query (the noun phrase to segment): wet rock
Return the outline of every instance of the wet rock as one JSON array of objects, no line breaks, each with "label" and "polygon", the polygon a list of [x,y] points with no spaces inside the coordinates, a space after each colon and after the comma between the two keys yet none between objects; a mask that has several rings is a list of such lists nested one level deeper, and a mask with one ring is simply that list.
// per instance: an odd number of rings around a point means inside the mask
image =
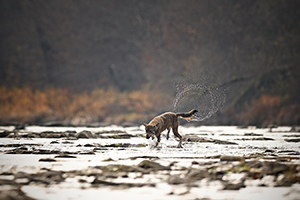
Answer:
[{"label": "wet rock", "polygon": [[25,138],[40,138],[40,135],[35,133],[29,133],[27,134],[23,134],[22,137]]},{"label": "wet rock", "polygon": [[199,165],[199,162],[195,161],[191,161],[193,162],[190,164],[195,165]]},{"label": "wet rock", "polygon": [[4,179],[0,179],[0,185],[16,185],[16,182],[13,180]]},{"label": "wet rock", "polygon": [[257,138],[245,138],[237,139],[235,140],[249,141],[272,141],[275,139],[271,138],[263,137],[259,137]]},{"label": "wet rock", "polygon": [[129,143],[112,143],[114,144],[110,144],[103,146],[106,147],[118,147],[116,148],[121,147],[127,148],[131,146],[131,144]]},{"label": "wet rock", "polygon": [[55,153],[53,151],[46,149],[39,149],[32,152],[34,154],[50,154]]},{"label": "wet rock", "polygon": [[32,198],[27,196],[26,193],[25,193],[19,188],[15,188],[17,189],[7,190],[0,191],[0,199],[7,200],[35,200]]},{"label": "wet rock", "polygon": [[33,176],[37,176],[38,177],[37,181],[48,182],[52,182],[59,183],[65,180],[66,179],[62,177],[63,173],[62,171],[55,171],[49,170],[51,171],[42,172],[35,174],[33,174]]},{"label": "wet rock", "polygon": [[20,144],[13,144],[15,143],[11,144],[0,145],[0,147],[20,147],[24,145]]},{"label": "wet rock", "polygon": [[138,144],[132,144],[131,147],[136,147],[141,148],[142,147],[146,147],[146,144],[142,143]]},{"label": "wet rock", "polygon": [[192,169],[188,171],[187,176],[187,180],[190,181],[200,180],[207,177],[208,176],[208,172],[207,170],[199,169]]},{"label": "wet rock", "polygon": [[273,141],[276,139],[266,137],[263,137],[259,138],[252,138],[252,140],[258,140],[269,141]]},{"label": "wet rock", "polygon": [[96,147],[94,145],[90,144],[85,144],[84,147]]},{"label": "wet rock", "polygon": [[263,136],[263,134],[251,133],[245,133],[244,136],[253,136],[251,137],[256,136]]},{"label": "wet rock", "polygon": [[27,148],[25,149],[21,147],[22,148],[18,148],[11,150],[5,151],[5,154],[30,154],[34,152],[30,150],[27,150]]},{"label": "wet rock", "polygon": [[50,142],[50,144],[59,144],[59,142],[57,141],[54,141]]},{"label": "wet rock", "polygon": [[215,140],[214,143],[217,144],[231,145],[239,145],[237,143],[228,141],[219,140]]},{"label": "wet rock", "polygon": [[62,144],[74,144],[74,142],[68,141],[63,141]]},{"label": "wet rock", "polygon": [[122,183],[102,180],[97,178],[95,178],[93,182],[91,184],[94,186],[98,185],[111,186],[117,186],[126,188],[135,187],[142,187],[146,186],[155,187],[155,184],[153,183],[129,183],[125,182],[127,183]]},{"label": "wet rock", "polygon": [[242,136],[239,134],[234,134],[222,133],[224,134],[220,134],[220,136]]},{"label": "wet rock", "polygon": [[128,172],[126,173],[131,172],[139,172],[143,174],[147,174],[150,173],[150,170],[146,169],[136,166],[121,165],[117,165],[113,164],[112,165],[102,166],[97,167],[101,169],[105,172]]},{"label": "wet rock", "polygon": [[169,166],[165,166],[161,165],[158,163],[152,161],[146,160],[143,161],[138,164],[138,168],[139,167],[146,169],[150,169],[155,171],[162,170],[170,170],[170,167]]},{"label": "wet rock", "polygon": [[294,143],[299,142],[300,142],[300,138],[297,138],[293,139],[283,139],[287,142],[296,142]]},{"label": "wet rock", "polygon": [[295,183],[300,183],[300,165],[296,165],[290,164],[289,166],[288,164],[288,169],[284,171],[284,173],[279,175],[277,178],[275,186],[290,186],[294,184]]},{"label": "wet rock", "polygon": [[109,148],[101,147],[97,147],[93,149],[94,153],[96,151],[107,151],[108,149]]},{"label": "wet rock", "polygon": [[220,158],[220,161],[230,161],[228,162],[237,161],[243,161],[244,163],[245,159],[243,157],[239,156],[226,155],[222,155]]},{"label": "wet rock", "polygon": [[278,177],[276,182],[274,186],[277,187],[289,187],[293,185],[293,184],[297,182],[293,179],[284,175],[283,175]]},{"label": "wet rock", "polygon": [[184,136],[183,139],[184,140],[188,142],[199,142],[203,143],[202,142],[204,143],[209,142],[213,142],[214,140],[210,138],[200,137],[194,135],[190,135],[188,136]]},{"label": "wet rock", "polygon": [[290,132],[300,132],[300,126],[293,126],[292,128],[291,126]]},{"label": "wet rock", "polygon": [[94,133],[97,135],[108,134],[113,134],[124,133],[128,133],[126,131],[118,130],[112,130],[110,131],[103,131]]},{"label": "wet rock", "polygon": [[274,153],[275,151],[276,150],[267,149],[266,148],[265,153]]},{"label": "wet rock", "polygon": [[207,143],[224,144],[233,145],[237,145],[237,143],[228,141],[219,140],[210,138],[200,137],[194,135],[191,135],[183,137],[183,140],[188,142],[192,142]]},{"label": "wet rock", "polygon": [[283,137],[300,137],[300,134],[294,135],[296,134],[291,134],[293,135],[283,135]]},{"label": "wet rock", "polygon": [[103,160],[104,162],[108,162],[115,161],[115,160],[111,158],[108,158]]},{"label": "wet rock", "polygon": [[266,155],[263,153],[251,153],[244,156],[245,159],[257,158],[260,158]]},{"label": "wet rock", "polygon": [[263,173],[267,174],[268,175],[276,175],[280,173],[282,173],[288,169],[288,165],[279,163],[277,162],[270,162],[266,161],[264,162],[263,163]]},{"label": "wet rock", "polygon": [[47,131],[43,131],[45,132],[41,132],[39,136],[43,138],[59,138],[64,137],[61,132]]},{"label": "wet rock", "polygon": [[83,131],[79,133],[78,132],[77,138],[86,138],[86,139],[90,138],[94,138],[93,134],[89,131]]},{"label": "wet rock", "polygon": [[4,132],[0,132],[0,138],[4,138],[8,136],[12,133],[13,133],[15,132],[7,131],[2,131]]},{"label": "wet rock", "polygon": [[224,186],[223,190],[238,190],[242,188],[245,188],[246,187],[244,183],[244,181],[242,181],[238,183],[225,183]]},{"label": "wet rock", "polygon": [[250,169],[253,168],[262,168],[263,167],[263,163],[261,161],[257,160],[253,160],[248,162],[247,161],[247,165],[248,165]]},{"label": "wet rock", "polygon": [[56,162],[56,160],[52,158],[43,158],[39,159],[39,162]]},{"label": "wet rock", "polygon": [[135,157],[130,157],[127,159],[134,160],[135,160],[139,158],[147,159],[156,160],[160,158],[156,156],[133,156]]},{"label": "wet rock", "polygon": [[57,158],[76,158],[78,157],[67,154],[61,154],[54,157]]},{"label": "wet rock", "polygon": [[105,185],[112,186],[116,186],[120,185],[120,183],[116,183],[107,181],[101,180],[97,178],[95,178],[93,182],[90,184],[95,185]]},{"label": "wet rock", "polygon": [[[60,132],[52,132],[54,133],[49,133],[45,135],[45,138],[61,138],[65,136]],[[41,137],[41,135],[36,134],[35,133],[33,137]],[[30,137],[29,135],[28,137]]]},{"label": "wet rock", "polygon": [[222,156],[220,155],[213,155],[211,156],[207,156],[204,158],[211,159],[218,159]]},{"label": "wet rock", "polygon": [[102,138],[107,139],[105,138],[118,139],[129,139],[133,137],[137,137],[137,135],[127,134],[129,133],[124,132],[120,133],[119,132],[115,133],[111,133],[103,135],[104,134],[99,135],[97,132],[96,134],[98,138]]},{"label": "wet rock", "polygon": [[171,175],[168,179],[168,181],[167,179],[168,184],[173,185],[177,185],[182,184],[186,182],[184,178],[180,177],[180,175]]},{"label": "wet rock", "polygon": [[25,184],[35,183],[40,184],[44,184],[48,185],[52,183],[59,183],[65,180],[62,175],[64,173],[61,171],[54,171],[50,170],[44,171],[43,170],[39,172],[34,174],[30,174],[25,172],[17,172],[19,173],[15,174],[15,178],[16,182],[18,179],[28,179],[28,182]]},{"label": "wet rock", "polygon": [[137,137],[131,134],[125,133],[121,133],[123,134],[118,134],[111,136],[109,136],[109,138],[118,139],[129,139],[133,137]]},{"label": "wet rock", "polygon": [[283,151],[278,151],[279,154],[292,155],[300,155],[300,152],[299,151],[289,150],[281,150]]}]

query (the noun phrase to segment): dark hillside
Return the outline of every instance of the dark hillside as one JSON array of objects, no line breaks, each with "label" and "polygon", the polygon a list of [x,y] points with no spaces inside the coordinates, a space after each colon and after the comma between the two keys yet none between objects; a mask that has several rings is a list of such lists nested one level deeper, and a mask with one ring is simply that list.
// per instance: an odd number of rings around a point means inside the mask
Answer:
[{"label": "dark hillside", "polygon": [[[200,1],[181,1],[177,0],[153,1],[143,1],[139,0],[125,1],[119,0],[89,1],[55,0],[49,1],[27,0],[5,0],[0,2],[0,83],[4,91],[14,92],[16,88],[46,93],[52,90],[66,90],[71,96],[67,105],[75,104],[72,98],[87,95],[92,103],[98,99],[92,95],[94,91],[120,92],[127,97],[134,94],[142,94],[146,91],[152,94],[164,94],[166,100],[174,98],[173,84],[178,80],[194,76],[215,79],[227,87],[226,93],[227,99],[224,109],[212,118],[202,123],[225,124],[249,124],[266,125],[271,123],[292,125],[300,124],[299,104],[300,66],[300,0],[264,0],[238,1],[234,0]],[[103,121],[108,120],[86,110],[79,116],[90,118],[86,121]],[[277,107],[271,106],[254,106],[267,97],[278,99]],[[163,100],[164,104],[159,109],[148,107],[146,116],[162,111],[170,105]],[[2,121],[19,120],[7,111],[1,118]],[[117,112],[126,112],[143,114],[142,109],[137,112],[132,109],[117,109]],[[77,115],[76,113],[58,117],[57,120],[69,120]],[[57,118],[38,115],[39,120],[54,120]],[[274,109],[274,117],[265,113],[265,109]],[[149,100],[142,97],[137,98],[146,104]],[[131,115],[129,121],[141,122]],[[116,101],[112,101],[111,109],[115,107]],[[22,115],[25,111],[21,109],[17,115]],[[127,121],[127,117],[122,117],[123,121]],[[50,112],[57,112],[52,107]],[[25,116],[21,121],[27,121]],[[34,102],[29,100],[28,104]]]}]

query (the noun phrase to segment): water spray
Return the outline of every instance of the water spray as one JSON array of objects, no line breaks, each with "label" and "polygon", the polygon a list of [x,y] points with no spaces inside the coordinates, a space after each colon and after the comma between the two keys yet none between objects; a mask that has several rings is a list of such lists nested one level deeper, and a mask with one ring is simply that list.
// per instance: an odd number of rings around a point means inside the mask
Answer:
[{"label": "water spray", "polygon": [[172,111],[177,112],[190,111],[188,110],[195,109],[199,112],[191,119],[188,121],[202,121],[208,119],[212,116],[223,107],[226,99],[226,95],[224,86],[217,82],[213,84],[205,83],[198,81],[181,82],[174,84],[174,88],[176,95],[172,104],[171,109]]}]

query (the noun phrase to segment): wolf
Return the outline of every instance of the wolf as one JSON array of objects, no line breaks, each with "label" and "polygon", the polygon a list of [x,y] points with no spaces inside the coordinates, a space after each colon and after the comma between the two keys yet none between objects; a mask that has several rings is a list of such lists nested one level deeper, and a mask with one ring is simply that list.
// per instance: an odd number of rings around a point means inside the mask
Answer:
[{"label": "wolf", "polygon": [[186,119],[191,119],[198,111],[194,109],[187,113],[179,113],[167,112],[153,118],[149,123],[149,124],[144,123],[146,134],[146,139],[150,138],[154,139],[154,136],[156,136],[157,140],[155,147],[157,147],[161,139],[161,134],[164,130],[168,129],[167,136],[167,140],[169,139],[169,135],[171,128],[175,136],[180,140],[178,145],[177,148],[182,148],[182,137],[178,132],[178,128],[179,124],[178,117],[180,117]]}]

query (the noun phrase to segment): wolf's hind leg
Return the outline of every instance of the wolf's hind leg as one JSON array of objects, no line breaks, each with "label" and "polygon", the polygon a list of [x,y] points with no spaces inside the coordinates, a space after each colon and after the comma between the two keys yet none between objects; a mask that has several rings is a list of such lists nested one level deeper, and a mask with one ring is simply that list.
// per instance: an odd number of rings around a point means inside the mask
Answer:
[{"label": "wolf's hind leg", "polygon": [[182,144],[182,136],[178,133],[178,129],[179,123],[178,121],[177,124],[176,122],[172,128],[174,135],[180,139],[179,143],[177,147],[178,148],[183,148],[181,144]]}]

